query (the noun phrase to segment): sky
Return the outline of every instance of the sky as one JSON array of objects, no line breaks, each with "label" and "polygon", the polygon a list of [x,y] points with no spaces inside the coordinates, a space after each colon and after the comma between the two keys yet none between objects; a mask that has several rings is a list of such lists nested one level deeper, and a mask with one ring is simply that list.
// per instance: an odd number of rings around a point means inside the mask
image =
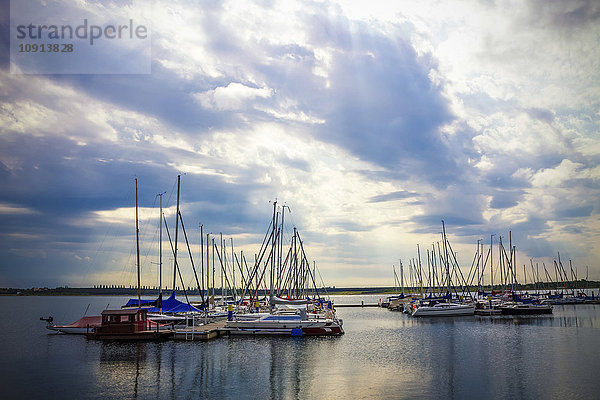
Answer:
[{"label": "sky", "polygon": [[[22,74],[9,58],[9,1],[3,0],[0,88],[0,287],[135,285],[135,177],[139,186],[142,269],[142,285],[158,286],[158,192],[163,194],[165,217],[173,235],[177,176],[181,174],[181,210],[194,257],[199,256],[200,226],[219,241],[221,235],[252,260],[270,223],[274,201],[286,206],[286,239],[298,228],[309,260],[315,262],[326,285],[339,287],[394,286],[393,268],[417,258],[417,244],[425,264],[427,250],[440,241],[441,221],[464,272],[469,270],[480,238],[488,248],[492,234],[495,255],[499,239],[517,246],[517,279],[524,281],[522,265],[545,264],[549,269],[559,253],[565,266],[570,259],[579,277],[600,280],[600,3],[593,1],[194,1],[174,0],[137,3],[150,18],[150,73],[111,74],[110,66],[136,67],[124,48],[98,53],[105,73]],[[71,16],[101,12],[110,2],[60,0]],[[163,238],[164,281],[169,281],[173,263],[167,238]],[[134,8],[120,4],[111,10],[128,19]],[[190,263],[182,261],[186,284],[192,285]],[[39,1],[41,8],[56,2]],[[188,251],[180,242],[180,254]]]}]

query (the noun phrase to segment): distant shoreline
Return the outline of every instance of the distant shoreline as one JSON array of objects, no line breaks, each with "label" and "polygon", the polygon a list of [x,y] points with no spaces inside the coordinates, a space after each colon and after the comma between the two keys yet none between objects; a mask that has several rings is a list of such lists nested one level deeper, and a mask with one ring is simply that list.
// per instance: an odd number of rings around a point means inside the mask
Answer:
[{"label": "distant shoreline", "polygon": [[[102,287],[80,288],[63,287],[51,288],[0,288],[0,296],[117,296],[137,296],[138,293],[137,288],[125,287]],[[321,295],[370,295],[379,294],[383,295],[400,293],[399,287],[372,287],[354,288],[326,287],[317,289]],[[580,280],[573,282],[569,282],[564,286],[556,287],[556,284],[551,284],[549,289],[548,284],[542,284],[538,283],[538,290],[544,292],[549,291],[553,292],[558,291],[569,291],[586,289],[595,290],[600,287],[600,281],[592,281]],[[141,296],[158,296],[159,292],[158,288],[150,288],[146,287],[141,289]],[[186,291],[179,289],[175,290],[176,295],[182,295],[187,294],[193,296],[199,295],[197,289],[188,288]],[[535,284],[528,284],[526,285],[515,285],[514,290],[521,291],[531,291],[536,290]],[[404,293],[418,293],[421,287],[404,287]],[[163,296],[167,296],[172,293],[172,289],[163,289]],[[491,291],[490,285],[482,287],[484,291]],[[470,292],[476,291],[478,287],[469,287]],[[264,296],[265,292],[261,290],[258,295]],[[500,287],[494,285],[494,290],[500,290]],[[214,288],[216,293],[220,291],[219,288]],[[428,290],[424,286],[423,291]],[[309,293],[313,293],[312,289]]]}]

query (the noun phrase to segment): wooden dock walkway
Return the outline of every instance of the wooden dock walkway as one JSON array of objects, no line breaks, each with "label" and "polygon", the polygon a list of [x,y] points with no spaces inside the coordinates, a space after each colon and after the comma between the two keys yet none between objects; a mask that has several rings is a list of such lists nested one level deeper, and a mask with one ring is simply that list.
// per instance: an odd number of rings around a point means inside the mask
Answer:
[{"label": "wooden dock walkway", "polygon": [[502,311],[498,309],[476,309],[475,311],[475,315],[486,316],[502,315]]},{"label": "wooden dock walkway", "polygon": [[172,338],[175,340],[198,341],[207,341],[222,336],[228,332],[223,330],[227,321],[225,320],[220,320],[218,321],[212,322],[205,325],[193,326],[183,328],[175,330]]},{"label": "wooden dock walkway", "polygon": [[379,304],[334,304],[335,308],[348,307],[379,307]]}]

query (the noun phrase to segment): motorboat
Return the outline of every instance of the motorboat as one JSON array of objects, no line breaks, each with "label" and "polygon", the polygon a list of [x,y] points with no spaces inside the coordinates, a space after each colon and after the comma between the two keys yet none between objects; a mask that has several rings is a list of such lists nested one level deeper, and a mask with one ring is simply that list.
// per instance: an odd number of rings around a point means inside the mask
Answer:
[{"label": "motorboat", "polygon": [[64,325],[58,325],[54,324],[52,315],[46,318],[42,317],[39,319],[47,322],[46,328],[50,330],[54,331],[58,333],[71,334],[84,334],[87,332],[93,332],[95,328],[100,326],[102,321],[102,316],[85,316],[74,322],[70,324]]},{"label": "motorboat", "polygon": [[430,302],[419,305],[411,304],[412,310],[411,315],[415,317],[425,317],[448,316],[463,316],[474,315],[475,311],[475,305],[471,303],[463,304],[448,302],[436,302],[434,303]]},{"label": "motorboat", "polygon": [[225,328],[230,334],[239,335],[277,335],[300,336],[310,335],[315,336],[340,335],[344,333],[342,326],[344,321],[337,318],[333,309],[315,310],[310,303],[308,306],[287,304],[277,308],[272,312],[233,314],[229,316]]},{"label": "motorboat", "polygon": [[292,315],[286,314],[256,313],[254,314],[243,314],[237,315],[231,320],[226,323],[225,328],[231,335],[277,335],[300,336],[315,336],[342,335],[344,332],[342,328],[342,320],[312,316],[304,318],[299,314]]}]

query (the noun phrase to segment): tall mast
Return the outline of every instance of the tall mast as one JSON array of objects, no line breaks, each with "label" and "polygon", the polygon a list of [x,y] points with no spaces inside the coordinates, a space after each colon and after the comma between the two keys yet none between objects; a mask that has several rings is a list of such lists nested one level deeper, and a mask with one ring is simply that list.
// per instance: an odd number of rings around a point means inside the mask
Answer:
[{"label": "tall mast", "polygon": [[[424,271],[422,271],[422,266],[420,253],[420,249],[419,244],[417,244],[418,262],[419,270],[421,275],[424,276]],[[423,279],[421,279],[421,291],[423,291]]]},{"label": "tall mast", "polygon": [[[511,286],[511,290],[514,290],[514,286],[516,279],[516,263],[513,263],[514,256],[512,242],[512,231],[509,230],[509,250],[510,256],[509,267],[512,274],[511,278],[513,278],[513,283]],[[508,270],[507,273],[508,275]]]},{"label": "tall mast", "polygon": [[210,285],[210,273],[209,252],[209,233],[207,233],[206,236],[206,289],[207,303],[206,307],[205,312],[207,312],[209,307],[210,301],[209,302],[210,295],[209,291]]},{"label": "tall mast", "polygon": [[[204,292],[205,288],[204,281],[205,283],[204,276],[204,260],[203,239],[203,226],[204,225],[200,224],[200,252],[201,266],[202,292]],[[205,306],[205,311],[206,309],[206,304]]]},{"label": "tall mast", "polygon": [[159,228],[159,298],[161,299],[160,308],[160,312],[162,312],[162,217],[163,219],[162,197],[165,192],[158,194],[159,198],[160,209]]},{"label": "tall mast", "polygon": [[216,305],[215,300],[215,241],[213,236],[211,244],[212,244],[212,280],[213,284],[212,291],[213,305]]},{"label": "tall mast", "polygon": [[451,293],[450,272],[448,254],[447,244],[444,221],[442,219],[443,235],[444,245],[446,274],[447,274],[447,293]]},{"label": "tall mast", "polygon": [[[224,255],[223,256],[219,256],[221,268],[220,270],[221,290],[221,301],[224,301],[224,267],[225,269],[224,262]],[[221,249],[220,254],[224,254],[223,239],[222,232],[220,234],[220,245]]]},{"label": "tall mast", "polygon": [[[233,237],[230,238],[231,244],[231,248],[232,256],[231,260],[232,268],[232,281],[234,298],[234,302],[237,301],[237,294],[235,276],[235,259],[234,246]],[[243,281],[243,277],[242,275],[242,279]]]},{"label": "tall mast", "polygon": [[[284,204],[282,207],[282,213],[281,226],[279,234],[279,247],[278,254],[279,252],[278,261],[278,281],[277,279],[278,285],[279,285],[282,278],[281,276],[282,272],[281,273],[283,260],[282,253],[283,244],[284,224],[285,209],[286,207],[291,211],[289,207]],[[278,288],[278,291],[282,289]]]},{"label": "tall mast", "polygon": [[493,236],[495,236],[495,234],[491,234],[490,237],[490,265],[491,285],[491,294],[493,297]]},{"label": "tall mast", "polygon": [[138,218],[139,220],[138,211],[138,191],[137,178],[135,178],[136,202],[136,243],[137,265],[137,277],[138,299],[138,308],[141,308],[141,289],[140,268],[140,263],[139,240],[139,227]]},{"label": "tall mast", "polygon": [[180,197],[180,175],[178,175],[177,190],[176,214],[175,237],[174,255],[173,278],[173,291],[177,290],[176,289],[177,265],[178,238],[179,211]]},{"label": "tall mast", "polygon": [[505,289],[505,280],[503,277],[504,262],[503,261],[504,259],[502,255],[504,249],[503,246],[502,240],[502,236],[500,234],[499,239],[499,247],[498,251],[499,255],[499,260],[500,280],[500,289],[503,293]]},{"label": "tall mast", "polygon": [[276,222],[275,218],[276,214],[276,210],[277,200],[275,200],[273,204],[272,230],[271,245],[271,262],[270,285],[270,298],[269,302],[270,306],[270,312],[274,311],[273,310],[273,301],[274,279],[274,264],[275,266],[274,260],[276,243],[275,242]]},{"label": "tall mast", "polygon": [[481,258],[479,254],[480,248],[480,239],[477,240],[476,260],[476,267],[475,272],[477,275],[477,288],[478,292],[481,291],[480,269],[480,264]]},{"label": "tall mast", "polygon": [[399,260],[400,272],[400,279],[402,294],[404,294],[404,285],[403,270],[403,266],[401,260]]}]

